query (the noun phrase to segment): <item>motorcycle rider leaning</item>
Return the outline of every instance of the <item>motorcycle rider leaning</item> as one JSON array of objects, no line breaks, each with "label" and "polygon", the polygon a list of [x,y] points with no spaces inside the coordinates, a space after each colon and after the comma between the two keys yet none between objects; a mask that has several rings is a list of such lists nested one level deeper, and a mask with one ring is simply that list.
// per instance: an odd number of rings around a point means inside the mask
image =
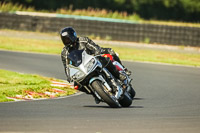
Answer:
[{"label": "motorcycle rider leaning", "polygon": [[[91,55],[110,54],[113,56],[114,60],[118,61],[120,64],[121,62],[119,58],[114,51],[110,48],[102,48],[87,37],[77,37],[75,30],[71,27],[66,27],[61,30],[60,35],[62,41],[64,45],[64,47],[62,51],[61,56],[68,82],[72,82],[72,80],[70,79],[68,66],[67,57],[70,52],[74,50],[82,50],[84,49],[87,53]],[[101,63],[110,71],[112,75],[119,79],[123,82],[126,78],[126,76],[118,71],[114,65],[112,63],[109,58],[100,56],[98,58]],[[129,71],[126,69],[127,74],[130,74],[130,71]]]}]

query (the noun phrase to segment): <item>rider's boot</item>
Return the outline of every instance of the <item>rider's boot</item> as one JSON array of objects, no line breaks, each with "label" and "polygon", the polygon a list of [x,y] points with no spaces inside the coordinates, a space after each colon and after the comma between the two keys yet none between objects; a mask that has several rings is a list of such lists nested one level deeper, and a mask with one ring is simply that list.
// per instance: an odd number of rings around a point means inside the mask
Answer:
[{"label": "rider's boot", "polygon": [[100,103],[100,100],[99,99],[95,97],[95,103],[98,104]]},{"label": "rider's boot", "polygon": [[96,104],[99,104],[101,102],[97,97],[93,95],[94,99]]},{"label": "rider's boot", "polygon": [[131,71],[130,71],[126,68],[124,66],[125,70],[124,68],[125,73],[129,76],[131,75]]},{"label": "rider's boot", "polygon": [[121,73],[119,74],[119,78],[123,83],[126,79],[126,78],[125,74]]}]

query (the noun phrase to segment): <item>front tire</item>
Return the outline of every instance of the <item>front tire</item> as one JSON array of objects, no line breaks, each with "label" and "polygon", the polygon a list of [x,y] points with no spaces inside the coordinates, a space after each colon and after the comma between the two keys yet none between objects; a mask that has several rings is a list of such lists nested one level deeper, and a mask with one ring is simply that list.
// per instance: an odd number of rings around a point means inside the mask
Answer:
[{"label": "front tire", "polygon": [[116,98],[111,94],[113,93],[108,92],[106,88],[102,83],[101,81],[97,80],[95,80],[91,85],[94,90],[95,91],[96,91],[98,95],[102,98],[104,102],[108,104],[109,106],[113,108],[117,108],[121,107],[119,103]]}]

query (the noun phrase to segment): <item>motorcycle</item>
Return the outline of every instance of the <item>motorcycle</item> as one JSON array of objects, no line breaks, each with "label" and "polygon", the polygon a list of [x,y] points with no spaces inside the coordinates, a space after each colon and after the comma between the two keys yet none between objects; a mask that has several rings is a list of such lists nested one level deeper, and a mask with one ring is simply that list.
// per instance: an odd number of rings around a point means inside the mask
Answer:
[{"label": "motorcycle", "polygon": [[[109,106],[113,108],[128,107],[131,105],[133,100],[135,96],[135,91],[131,85],[131,80],[132,80],[125,72],[123,67],[119,62],[112,60],[111,59],[112,62],[116,67],[120,73],[124,73],[127,77],[123,84],[119,79],[118,79],[113,76],[98,59],[98,56],[110,57],[108,58],[112,59],[112,55],[108,54],[107,54],[95,56],[87,54],[86,51],[82,50],[74,50],[67,56],[69,72],[70,77],[73,81],[75,84],[75,89],[85,92],[94,96],[96,103],[104,102],[108,104]],[[123,88],[124,86],[125,84],[125,89]]]}]

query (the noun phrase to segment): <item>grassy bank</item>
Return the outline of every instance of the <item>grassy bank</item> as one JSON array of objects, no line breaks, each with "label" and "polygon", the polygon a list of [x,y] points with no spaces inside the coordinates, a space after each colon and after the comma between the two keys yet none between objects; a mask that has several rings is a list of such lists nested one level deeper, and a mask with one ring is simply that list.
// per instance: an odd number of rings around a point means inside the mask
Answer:
[{"label": "grassy bank", "polygon": [[63,46],[59,41],[46,40],[32,39],[28,39],[21,37],[23,38],[14,37],[10,37],[0,36],[0,49],[11,50],[23,51],[32,52],[46,53],[57,54],[61,53]]},{"label": "grassy bank", "polygon": [[[51,86],[51,82],[52,78],[48,78],[37,75],[25,74],[9,71],[0,69],[0,102],[13,101],[13,100],[6,98],[9,97],[14,97],[17,95],[21,95],[25,97],[26,96],[28,91],[30,92],[34,92],[35,93],[34,98],[47,98],[50,96],[46,95],[38,95],[39,93],[43,93],[47,91],[49,92],[53,92],[52,89],[52,88],[56,88]],[[62,90],[65,90],[65,93],[61,94],[63,95],[58,94],[57,96],[67,95],[75,93],[75,90],[74,90],[70,88],[62,88]]]},{"label": "grassy bank", "polygon": [[[116,52],[120,54],[120,58],[123,60],[137,61],[141,61],[156,62],[174,64],[186,65],[195,66],[200,66],[200,54],[196,53],[191,53],[191,54],[172,51],[155,50],[145,49],[140,48],[140,49],[135,48],[131,47],[124,47],[116,46],[102,45],[102,47],[109,47],[113,48]],[[28,32],[19,31],[15,31],[12,33],[17,34],[15,33],[23,34],[18,37],[13,37],[16,35],[10,36],[0,36],[0,49],[9,50],[25,51],[32,52],[46,53],[53,54],[60,54],[63,47],[63,45],[61,41],[55,40],[51,38],[55,37],[55,35],[53,34],[44,34],[46,36],[51,39],[35,39],[26,37],[26,34],[28,34]],[[34,34],[38,36],[42,36],[43,35],[43,33],[37,33],[31,32],[32,36],[34,36]]]}]

